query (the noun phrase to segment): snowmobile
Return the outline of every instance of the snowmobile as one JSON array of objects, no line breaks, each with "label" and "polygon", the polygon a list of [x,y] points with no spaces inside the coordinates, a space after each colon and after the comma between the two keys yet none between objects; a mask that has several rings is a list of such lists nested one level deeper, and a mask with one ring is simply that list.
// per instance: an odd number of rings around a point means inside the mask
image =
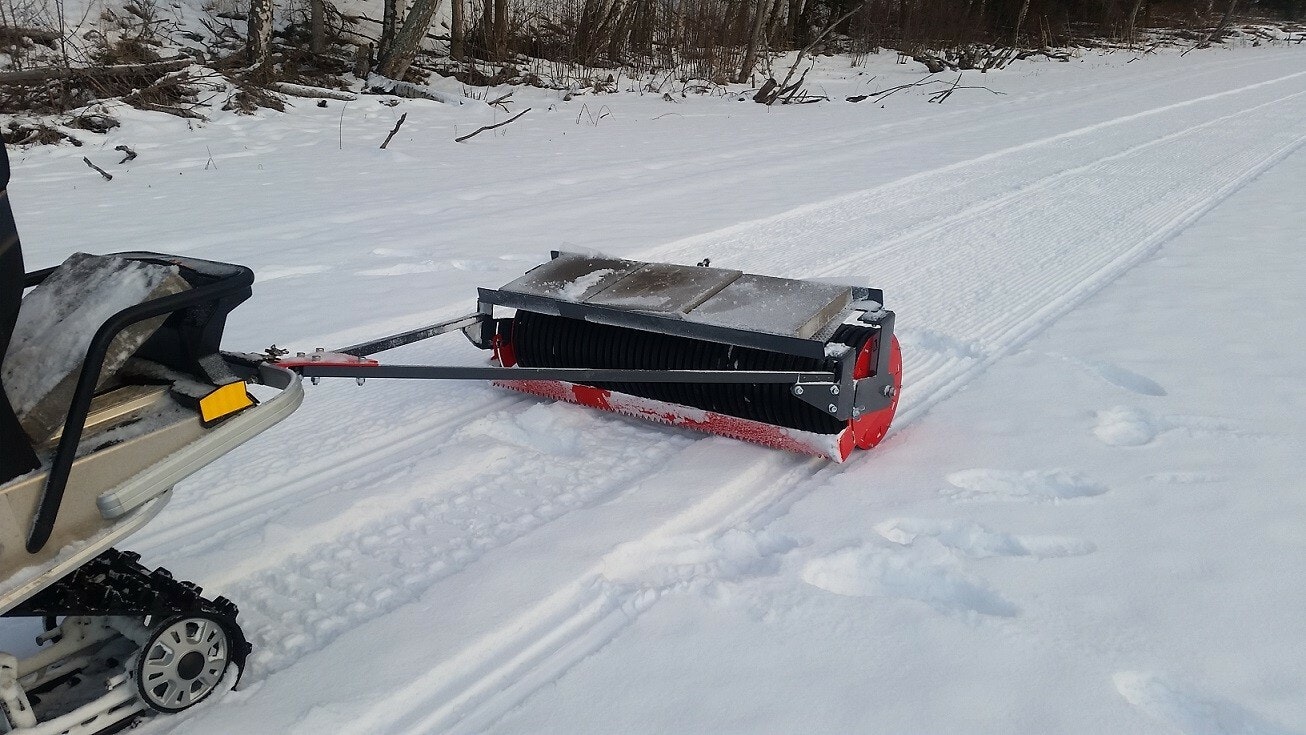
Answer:
[{"label": "snowmobile", "polygon": [[[546,397],[843,461],[883,440],[896,409],[901,383],[901,353],[893,333],[894,317],[877,289],[755,275],[706,265],[686,266],[562,252],[499,289],[479,289],[476,310],[458,318],[334,350],[290,353],[273,347],[258,355],[220,349],[227,315],[252,294],[253,272],[241,266],[171,255],[134,252],[103,256],[76,255],[60,266],[26,273],[7,195],[0,194],[0,492],[9,502],[0,503],[0,615],[42,619],[41,649],[25,659],[0,653],[0,730],[35,735],[92,735],[124,726],[143,714],[179,712],[238,682],[250,649],[230,599],[204,597],[201,587],[140,564],[138,555],[114,548],[154,518],[171,498],[173,485],[289,416],[303,401],[302,378],[475,379]],[[457,330],[492,357],[484,366],[385,365],[372,355]]]}]

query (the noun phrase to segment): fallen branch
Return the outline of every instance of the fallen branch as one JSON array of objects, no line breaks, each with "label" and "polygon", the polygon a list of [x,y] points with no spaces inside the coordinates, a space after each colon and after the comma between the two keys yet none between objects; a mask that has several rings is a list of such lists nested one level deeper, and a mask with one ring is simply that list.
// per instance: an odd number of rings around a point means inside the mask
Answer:
[{"label": "fallen branch", "polygon": [[330,99],[344,101],[353,101],[357,100],[357,95],[344,91],[285,82],[275,82],[267,86],[271,90],[283,94],[296,97],[315,99]]},{"label": "fallen branch", "polygon": [[916,82],[894,86],[880,91],[868,94],[849,97],[846,100],[854,103],[863,101],[867,99],[872,99],[876,101],[882,101],[897,92],[906,89],[933,85],[943,83],[939,80],[930,79],[931,74],[926,77]]},{"label": "fallen branch", "polygon": [[527,108],[511,118],[499,123],[482,127],[471,133],[460,137],[455,138],[455,142],[463,142],[483,132],[504,126],[516,120],[531,110],[531,108]]},{"label": "fallen branch", "polygon": [[83,157],[83,161],[91,168],[103,176],[106,181],[112,181],[113,176],[101,168],[97,166],[87,157]]},{"label": "fallen branch", "polygon": [[135,105],[138,109],[160,112],[173,115],[184,119],[193,120],[207,121],[206,117],[194,109],[197,105],[193,107],[181,107],[148,102],[142,102]]},{"label": "fallen branch", "polygon": [[391,130],[380,147],[381,150],[385,150],[391,140],[397,133],[406,120],[407,113],[403,113],[392,130]]},{"label": "fallen branch", "polygon": [[[851,17],[865,6],[868,0],[861,0],[851,9],[827,25],[808,45],[801,49],[783,81],[777,85],[779,90],[766,99],[758,99],[761,94],[754,97],[755,101],[768,105],[773,104],[782,95],[789,93],[791,100],[793,94],[789,82],[807,54],[841,23]],[[800,80],[798,85],[802,85]]]},{"label": "fallen branch", "polygon": [[98,80],[116,78],[151,77],[183,69],[192,64],[194,60],[187,58],[145,64],[119,65],[96,68],[43,68],[21,71],[0,73],[0,84],[25,84],[38,83],[63,78],[74,78],[88,80]]},{"label": "fallen branch", "polygon": [[123,96],[122,100],[130,104],[137,105],[137,103],[146,102],[146,97],[170,88],[174,88],[191,81],[189,74],[183,71],[177,70],[169,73],[155,80],[147,86]]},{"label": "fallen branch", "polygon": [[125,145],[118,145],[114,149],[125,154],[124,158],[118,163],[120,165],[133,160],[138,154],[127,146]]},{"label": "fallen branch", "polygon": [[377,75],[368,78],[367,88],[369,93],[376,94],[392,94],[407,98],[425,99],[433,101],[461,106],[483,102],[462,96],[445,93],[428,87],[391,79]]},{"label": "fallen branch", "polygon": [[4,26],[0,28],[0,40],[12,43],[27,38],[34,42],[51,47],[61,38],[61,33],[51,30],[23,27]]}]

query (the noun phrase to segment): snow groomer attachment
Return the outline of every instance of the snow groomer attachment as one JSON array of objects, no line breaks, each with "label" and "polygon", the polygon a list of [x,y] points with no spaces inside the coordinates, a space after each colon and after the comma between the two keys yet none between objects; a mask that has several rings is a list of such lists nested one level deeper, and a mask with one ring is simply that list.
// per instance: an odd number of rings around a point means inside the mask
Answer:
[{"label": "snow groomer attachment", "polygon": [[[875,289],[747,274],[736,270],[644,262],[569,253],[553,253],[553,259],[497,290],[480,289],[477,314],[338,350],[298,356],[279,362],[310,377],[488,379],[510,389],[842,461],[856,448],[873,448],[885,435],[895,412],[901,385],[901,353],[893,334],[894,312],[883,309],[883,294]],[[366,356],[459,328],[479,347],[492,350],[499,367],[384,366]],[[496,308],[514,310],[510,316],[496,316]]]}]

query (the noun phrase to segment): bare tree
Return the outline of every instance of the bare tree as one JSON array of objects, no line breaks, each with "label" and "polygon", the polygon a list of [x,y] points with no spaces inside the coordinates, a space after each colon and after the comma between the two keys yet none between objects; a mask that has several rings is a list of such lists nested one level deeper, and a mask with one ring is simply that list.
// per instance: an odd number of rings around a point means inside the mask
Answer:
[{"label": "bare tree", "polygon": [[258,69],[265,69],[270,65],[271,51],[271,40],[274,9],[273,0],[251,0],[251,6],[248,18],[248,30],[247,49],[249,64]]},{"label": "bare tree", "polygon": [[381,33],[378,43],[378,53],[382,59],[389,55],[398,31],[402,0],[383,0],[383,12]]},{"label": "bare tree", "polygon": [[376,69],[380,75],[393,79],[402,79],[420,48],[420,44],[429,29],[432,19],[440,4],[440,0],[416,0],[389,47],[381,50]]},{"label": "bare tree", "polygon": [[490,46],[492,58],[499,60],[504,59],[508,56],[507,45],[507,37],[508,19],[507,0],[493,0],[494,12],[494,21],[492,38]]},{"label": "bare tree", "polygon": [[736,80],[739,83],[744,83],[752,73],[757,61],[758,50],[761,40],[763,30],[768,17],[769,4],[768,0],[757,0],[754,19],[748,39],[743,62]]},{"label": "bare tree", "polygon": [[465,52],[464,9],[464,0],[451,0],[451,32],[450,57],[456,60],[462,60]]},{"label": "bare tree", "polygon": [[1215,28],[1203,41],[1199,46],[1204,48],[1213,42],[1217,42],[1221,39],[1231,20],[1233,14],[1238,4],[1238,0],[1230,0],[1221,19]]},{"label": "bare tree", "polygon": [[1011,46],[1015,47],[1019,45],[1019,37],[1027,15],[1030,4],[1030,0],[1023,0],[1012,34]]},{"label": "bare tree", "polygon": [[326,48],[325,15],[325,0],[310,0],[310,24],[311,42],[310,51],[314,54],[321,54],[325,52]]}]

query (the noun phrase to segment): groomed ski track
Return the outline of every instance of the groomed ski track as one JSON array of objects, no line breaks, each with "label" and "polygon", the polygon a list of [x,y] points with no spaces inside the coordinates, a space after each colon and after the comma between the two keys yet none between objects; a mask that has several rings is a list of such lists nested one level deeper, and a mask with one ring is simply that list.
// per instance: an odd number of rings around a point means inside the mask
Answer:
[{"label": "groomed ski track", "polygon": [[[304,409],[284,425],[184,485],[166,516],[132,543],[152,560],[238,601],[256,652],[243,690],[190,714],[146,724],[139,732],[485,732],[510,709],[610,640],[664,594],[705,579],[733,575],[740,555],[759,558],[785,550],[764,528],[794,502],[876,457],[871,451],[843,466],[516,396],[476,384],[334,384],[311,389]],[[681,200],[810,167],[834,171],[815,201],[788,203],[784,213],[657,245],[637,243],[614,249],[619,255],[674,262],[696,261],[792,277],[865,278],[888,294],[907,354],[897,435],[985,369],[1144,258],[1241,187],[1306,144],[1306,75],[1270,55],[1230,54],[1099,83],[1092,78],[1008,105],[994,101],[980,120],[948,107],[919,123],[895,122],[851,132],[833,131],[759,152],[747,138],[708,168],[698,155],[674,156],[642,169],[575,171],[573,185],[611,198],[598,209],[620,217],[625,193],[641,192],[641,207],[671,212]],[[467,309],[474,290],[462,300],[314,335],[327,345]],[[473,188],[440,237],[485,230]],[[574,192],[527,181],[505,185],[510,193],[564,203]],[[445,359],[438,346],[406,349],[404,361]],[[412,210],[398,205],[365,214],[375,224]],[[251,227],[239,235],[250,242],[291,231]],[[883,159],[874,187],[847,186]],[[329,662],[371,661],[366,678]],[[216,257],[216,244],[191,240],[185,248]],[[1021,131],[994,140],[982,130]],[[891,452],[900,436],[892,435],[877,452]],[[1065,203],[1048,219],[1046,202]]]}]

